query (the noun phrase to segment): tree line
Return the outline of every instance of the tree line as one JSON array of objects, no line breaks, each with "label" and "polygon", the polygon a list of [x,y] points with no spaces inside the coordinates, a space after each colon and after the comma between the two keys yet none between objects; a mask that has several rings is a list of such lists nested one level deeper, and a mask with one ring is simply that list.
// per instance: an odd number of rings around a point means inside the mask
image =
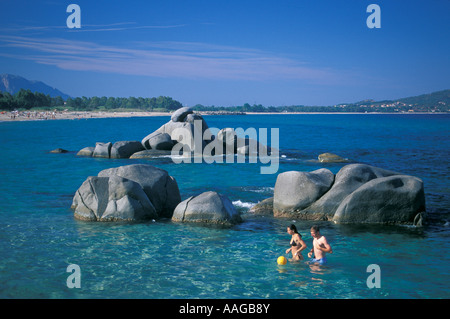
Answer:
[{"label": "tree line", "polygon": [[413,105],[402,103],[396,103],[389,101],[388,103],[376,102],[364,104],[356,103],[343,105],[329,106],[309,106],[301,105],[279,106],[270,106],[266,107],[259,104],[251,105],[247,103],[241,106],[232,106],[228,107],[220,106],[205,106],[198,104],[193,107],[195,111],[222,112],[244,112],[263,113],[267,112],[274,113],[283,113],[287,112],[298,113],[318,113],[322,112],[331,113],[363,113],[378,112],[382,113],[403,112],[450,112],[450,104],[442,102],[435,103],[417,104]]},{"label": "tree line", "polygon": [[169,97],[162,96],[149,98],[135,97],[124,98],[120,97],[84,97],[68,98],[65,102],[60,96],[54,97],[38,92],[32,92],[29,90],[22,89],[13,95],[7,92],[0,92],[0,110],[7,110],[40,108],[46,109],[55,108],[61,108],[80,111],[105,110],[127,109],[147,111],[158,110],[164,110],[171,111],[182,107],[181,103]]},{"label": "tree line", "polygon": [[[127,98],[119,97],[84,97],[68,98],[65,102],[60,96],[56,97],[52,97],[39,92],[32,92],[29,90],[22,89],[13,95],[7,92],[0,92],[0,110],[30,109],[34,108],[49,109],[66,109],[78,111],[109,110],[161,111],[172,111],[182,107],[181,103],[169,97],[162,96],[149,98],[137,97],[131,97]],[[354,112],[358,113],[371,112],[407,112],[411,110],[422,112],[450,112],[450,105],[449,101],[450,95],[449,90],[447,90],[427,95],[412,98],[395,101],[384,101],[380,102],[368,101],[363,101],[356,103],[332,106],[308,106],[302,105],[280,106],[270,106],[266,107],[260,104],[252,104],[246,103],[240,106],[206,106],[198,104],[193,107],[194,111],[225,112],[275,112],[279,113],[288,112],[334,112],[338,113],[347,112]]]}]

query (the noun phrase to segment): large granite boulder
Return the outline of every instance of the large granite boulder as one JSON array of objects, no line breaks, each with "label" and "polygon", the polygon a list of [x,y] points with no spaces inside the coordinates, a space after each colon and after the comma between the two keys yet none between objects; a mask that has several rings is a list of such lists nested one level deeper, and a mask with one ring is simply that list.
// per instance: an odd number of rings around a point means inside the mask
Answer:
[{"label": "large granite boulder", "polygon": [[[418,178],[364,164],[351,164],[343,167],[336,175],[333,184],[329,172],[320,172],[322,178],[316,179],[320,170],[309,173],[299,172],[287,172],[279,174],[274,190],[273,211],[275,217],[291,217],[308,220],[329,220],[338,223],[372,223],[395,224],[409,224],[421,226],[425,215],[425,200],[423,182]],[[331,188],[325,190],[330,180],[332,184]],[[270,202],[267,202],[266,209],[270,209]]]},{"label": "large granite boulder", "polygon": [[114,143],[111,147],[110,152],[110,158],[116,159],[127,158],[128,158],[133,154],[140,151],[144,150],[144,148],[141,143],[142,142],[136,141],[119,141]]},{"label": "large granite boulder", "polygon": [[211,224],[228,225],[228,226],[236,224],[242,221],[241,217],[231,202],[226,196],[218,194],[217,192],[209,191],[200,194],[196,196],[193,196],[178,204],[171,219],[177,222],[189,222]]},{"label": "large granite boulder", "polygon": [[175,208],[181,200],[181,198],[176,180],[168,174],[168,172],[159,168],[143,164],[133,164],[135,165],[130,165],[107,169],[102,171],[97,175],[101,177],[119,176],[136,182],[143,188],[143,190],[155,208],[158,217],[171,218]]},{"label": "large granite boulder", "polygon": [[366,183],[374,179],[396,175],[401,175],[400,173],[364,164],[350,164],[341,168],[337,174],[336,174],[334,183],[330,190],[309,207],[305,209],[303,213],[314,215],[314,219],[331,219],[334,215],[337,209],[344,199],[354,191]]},{"label": "large granite boulder", "polygon": [[110,158],[112,143],[110,142],[107,143],[97,142],[92,156],[94,157],[103,158]]},{"label": "large granite boulder", "polygon": [[423,183],[419,178],[411,176],[401,175],[393,175],[393,176],[377,178],[369,181],[357,189],[345,198],[339,206],[332,220],[338,223],[375,223],[392,224],[397,223],[414,224],[416,216],[420,213],[425,211],[425,199]]},{"label": "large granite boulder", "polygon": [[97,177],[88,177],[75,194],[72,205],[75,218],[88,221],[138,221],[157,217],[156,210],[139,184],[130,180],[118,176],[102,177]]},{"label": "large granite boulder", "polygon": [[292,212],[299,211],[309,206],[317,200],[330,189],[334,180],[334,174],[327,169],[323,168],[312,172],[308,172],[290,171],[279,174],[277,178],[274,190],[274,198],[273,202],[274,214],[276,216],[282,216],[291,214]]}]

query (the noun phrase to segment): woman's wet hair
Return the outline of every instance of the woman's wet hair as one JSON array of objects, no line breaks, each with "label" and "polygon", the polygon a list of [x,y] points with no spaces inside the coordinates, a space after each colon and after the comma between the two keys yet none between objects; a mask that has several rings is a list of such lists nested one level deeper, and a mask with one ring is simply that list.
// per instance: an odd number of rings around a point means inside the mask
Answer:
[{"label": "woman's wet hair", "polygon": [[289,227],[293,232],[299,234],[301,238],[301,235],[298,231],[295,225],[293,224],[292,223]]}]

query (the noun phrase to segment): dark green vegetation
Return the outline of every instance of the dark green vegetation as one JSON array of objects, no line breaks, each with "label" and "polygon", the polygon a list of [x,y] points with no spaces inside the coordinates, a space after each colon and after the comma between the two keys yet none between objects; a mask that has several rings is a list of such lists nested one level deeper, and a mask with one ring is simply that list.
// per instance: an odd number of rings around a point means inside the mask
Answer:
[{"label": "dark green vegetation", "polygon": [[7,92],[0,92],[0,109],[4,110],[27,109],[37,108],[46,109],[62,109],[86,111],[102,110],[106,111],[111,110],[115,110],[152,111],[168,111],[175,110],[183,106],[181,103],[169,97],[138,98],[132,97],[126,98],[116,97],[97,97],[95,96],[90,98],[84,97],[68,98],[65,102],[60,96],[54,97],[38,92],[33,93],[29,90],[22,89],[13,95]]},{"label": "dark green vegetation", "polygon": [[[182,107],[181,103],[169,97],[162,96],[155,98],[131,97],[127,98],[119,97],[80,97],[64,99],[60,96],[52,97],[39,92],[33,92],[29,89],[21,89],[13,95],[8,92],[0,92],[0,110],[33,109],[51,109],[85,111],[157,111],[162,112],[175,110]],[[371,100],[366,100],[354,103],[342,104],[331,106],[306,106],[302,105],[282,106],[276,106],[251,105],[247,103],[241,106],[205,106],[198,104],[192,108],[197,111],[210,112],[275,112],[279,113],[288,112],[333,112],[337,113],[352,112],[362,113],[369,112],[450,112],[450,89],[427,94],[394,100],[375,101]]]},{"label": "dark green vegetation", "polygon": [[338,113],[351,112],[365,113],[366,112],[384,112],[388,113],[397,112],[450,112],[450,90],[444,90],[428,94],[394,100],[386,100],[382,101],[366,100],[354,103],[344,103],[332,106],[308,106],[302,105],[280,106],[273,106],[265,107],[260,104],[251,105],[247,103],[242,106],[225,107],[221,106],[204,106],[199,104],[194,106],[194,110],[201,111],[214,111],[219,112],[223,111],[232,112],[277,112],[281,113],[286,112],[334,112]]}]

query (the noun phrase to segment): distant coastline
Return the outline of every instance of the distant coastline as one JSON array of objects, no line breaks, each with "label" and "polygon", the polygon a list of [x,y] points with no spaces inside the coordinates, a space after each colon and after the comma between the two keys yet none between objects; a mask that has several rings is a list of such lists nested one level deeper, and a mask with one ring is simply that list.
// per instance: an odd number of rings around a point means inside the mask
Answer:
[{"label": "distant coastline", "polygon": [[[0,113],[0,122],[44,120],[74,120],[100,118],[115,118],[138,117],[171,116],[172,112],[157,112],[135,111],[131,112],[125,111],[118,112],[96,111],[59,111],[55,112],[51,111],[31,112],[27,111],[17,112],[4,111]],[[365,113],[361,112],[209,112],[195,111],[195,112],[205,116],[216,115],[221,115],[225,116],[230,115],[315,115],[350,114],[368,115],[373,114],[395,114],[399,115],[406,114],[410,115],[419,114],[450,114],[445,112],[369,112]]]}]

